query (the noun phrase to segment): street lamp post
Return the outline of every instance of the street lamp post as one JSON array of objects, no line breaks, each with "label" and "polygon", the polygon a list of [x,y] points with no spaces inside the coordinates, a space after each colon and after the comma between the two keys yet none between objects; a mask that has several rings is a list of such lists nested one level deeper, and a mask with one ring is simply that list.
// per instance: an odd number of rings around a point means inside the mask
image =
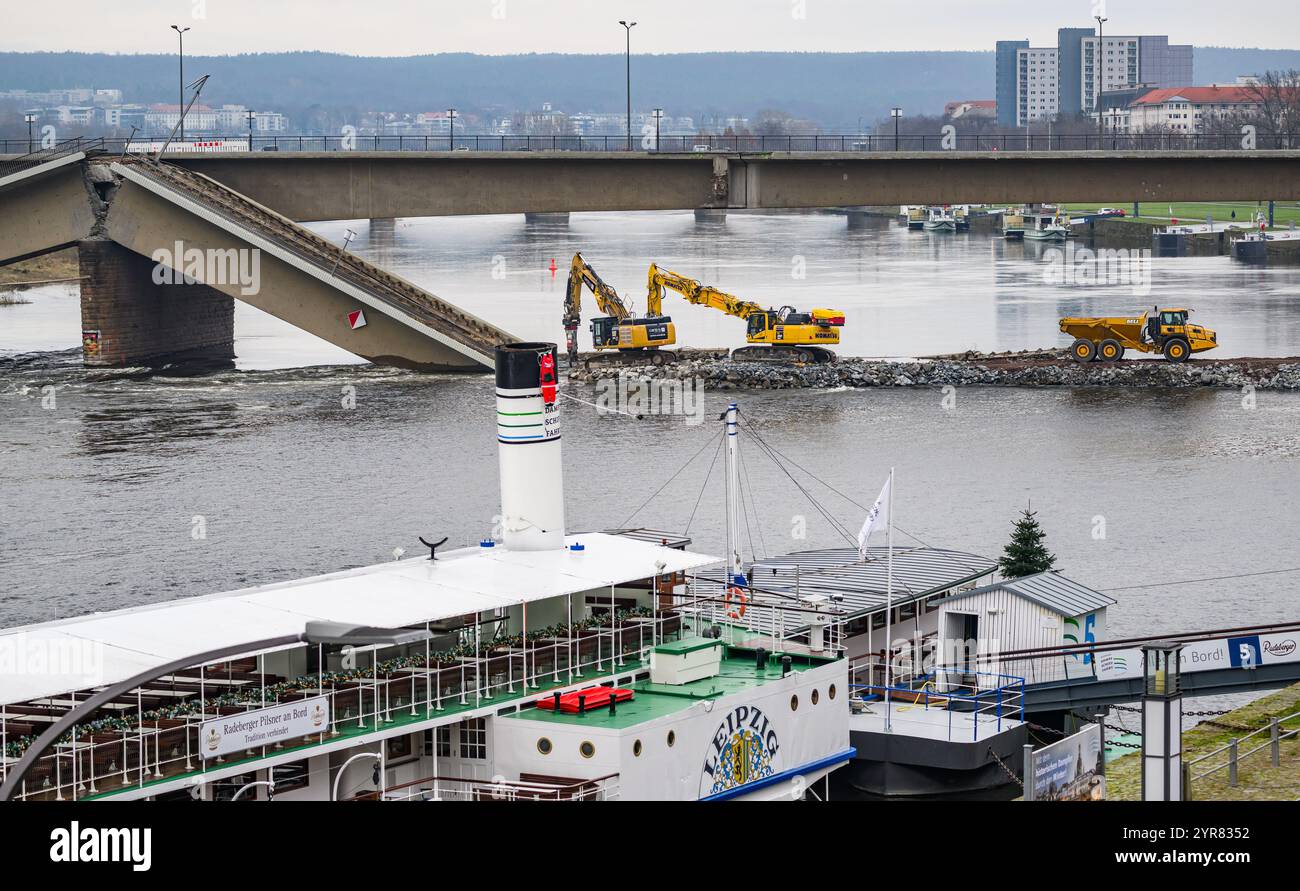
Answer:
[{"label": "street lamp post", "polygon": [[296,644],[337,644],[354,646],[400,646],[426,640],[432,635],[425,629],[387,629],[321,621],[308,621],[303,632],[224,646],[215,650],[191,655],[148,669],[125,680],[105,687],[79,703],[47,728],[27,749],[0,786],[0,802],[9,801],[21,787],[25,778],[40,757],[59,739],[78,725],[83,723],[103,706],[133,690],[184,669],[199,665],[207,665],[251,652],[292,646]]},{"label": "street lamp post", "polygon": [[891,110],[891,116],[894,121],[894,131],[895,151],[899,151],[899,126],[902,115],[902,111],[901,107],[893,107]]},{"label": "street lamp post", "polygon": [[189,27],[181,28],[173,23],[170,27],[177,32],[178,36],[179,89],[178,96],[178,115],[180,115],[180,125],[179,134],[180,142],[184,141],[183,117],[185,104],[184,95],[183,52],[183,34],[188,31]]},{"label": "street lamp post", "polygon": [[454,123],[458,113],[455,108],[449,108],[447,111],[449,126],[449,151],[454,151]]},{"label": "street lamp post", "polygon": [[657,153],[660,149],[660,122],[664,115],[664,110],[657,106],[653,111],[653,116],[655,124],[655,134],[654,151]]},{"label": "street lamp post", "polygon": [[383,767],[384,756],[382,750],[377,753],[364,752],[353,755],[340,767],[333,783],[330,800],[337,801],[339,784],[348,766],[359,759],[372,758],[378,762],[380,779],[378,789],[381,799],[383,794],[385,774]]},{"label": "street lamp post", "polygon": [[626,73],[627,95],[627,116],[626,120],[627,144],[627,150],[632,151],[631,118],[631,97],[630,74],[630,30],[638,23],[620,20],[619,24],[625,27],[626,35]]},{"label": "street lamp post", "polygon": [[250,108],[247,112],[247,119],[249,131],[248,151],[253,151],[253,132],[256,112]]},{"label": "street lamp post", "polygon": [[1097,69],[1097,89],[1095,101],[1098,121],[1099,148],[1101,148],[1101,140],[1104,136],[1102,97],[1104,90],[1104,44],[1103,27],[1108,18],[1098,15],[1094,17],[1098,24],[1098,30],[1097,53],[1094,61]]},{"label": "street lamp post", "polygon": [[28,143],[28,153],[33,152],[33,126],[38,117],[34,114],[29,113],[24,115],[24,120],[27,125],[29,138]]}]

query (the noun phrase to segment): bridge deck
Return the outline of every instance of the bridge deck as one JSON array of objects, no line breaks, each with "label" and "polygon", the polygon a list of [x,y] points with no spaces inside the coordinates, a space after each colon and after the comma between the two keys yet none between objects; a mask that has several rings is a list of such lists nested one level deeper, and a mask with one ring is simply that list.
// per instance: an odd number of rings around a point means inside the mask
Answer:
[{"label": "bridge deck", "polygon": [[142,178],[156,186],[186,198],[241,229],[254,233],[296,258],[298,265],[318,277],[345,283],[378,303],[380,310],[411,318],[455,342],[452,347],[490,368],[495,346],[516,339],[505,331],[368,262],[206,176],[169,164],[158,164],[139,159],[123,159],[113,164],[115,172]]}]

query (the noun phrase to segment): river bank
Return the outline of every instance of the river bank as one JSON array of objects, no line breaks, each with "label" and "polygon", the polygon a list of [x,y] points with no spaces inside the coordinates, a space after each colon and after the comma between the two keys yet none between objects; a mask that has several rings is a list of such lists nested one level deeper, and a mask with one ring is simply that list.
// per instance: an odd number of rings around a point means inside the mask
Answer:
[{"label": "river bank", "polygon": [[570,381],[592,382],[622,373],[633,377],[655,380],[699,380],[710,390],[760,389],[764,390],[899,387],[993,386],[1026,387],[1068,386],[1072,387],[1213,388],[1300,391],[1300,357],[1272,358],[1196,359],[1176,365],[1159,359],[1080,364],[1055,351],[1026,351],[1018,353],[967,354],[919,359],[885,359],[843,358],[834,363],[821,365],[795,365],[731,360],[717,351],[682,351],[674,364],[578,367],[569,370]]},{"label": "river bank", "polygon": [[[1198,800],[1293,800],[1300,796],[1300,740],[1293,736],[1279,743],[1279,766],[1273,766],[1268,745],[1269,736],[1266,730],[1241,747],[1242,754],[1264,743],[1265,749],[1239,761],[1237,786],[1230,785],[1227,768],[1191,781],[1191,799]],[[1300,713],[1300,684],[1296,684],[1202,723],[1183,733],[1183,762],[1187,763],[1227,745],[1232,740],[1269,726],[1270,720]],[[1141,753],[1136,751],[1106,765],[1108,798],[1112,800],[1141,800]],[[1204,774],[1211,766],[1226,763],[1226,753],[1193,766],[1194,774]],[[1280,725],[1281,733],[1295,729],[1300,721],[1293,719]],[[1136,724],[1136,716],[1129,715],[1126,724]]]},{"label": "river bank", "polygon": [[79,273],[77,248],[69,248],[63,250],[0,267],[0,291],[12,296],[12,292],[20,290],[23,285],[56,281],[75,280]]}]

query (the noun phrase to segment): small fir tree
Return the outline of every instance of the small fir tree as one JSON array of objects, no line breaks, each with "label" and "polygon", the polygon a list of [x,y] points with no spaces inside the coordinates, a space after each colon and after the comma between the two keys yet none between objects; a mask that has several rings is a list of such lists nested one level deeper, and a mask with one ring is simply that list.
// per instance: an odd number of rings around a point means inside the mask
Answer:
[{"label": "small fir tree", "polygon": [[1047,550],[1044,544],[1045,534],[1037,521],[1035,513],[1028,506],[1014,525],[1012,536],[1005,548],[999,565],[1004,577],[1010,579],[1018,578],[1049,570],[1053,567],[1056,557]]}]

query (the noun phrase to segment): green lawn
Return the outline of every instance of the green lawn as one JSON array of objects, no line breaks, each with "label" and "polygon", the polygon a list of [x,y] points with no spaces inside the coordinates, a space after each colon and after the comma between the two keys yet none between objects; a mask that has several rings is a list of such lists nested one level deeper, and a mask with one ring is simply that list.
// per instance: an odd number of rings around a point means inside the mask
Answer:
[{"label": "green lawn", "polygon": [[[1243,224],[1249,223],[1257,211],[1267,214],[1267,202],[1243,202],[1192,202],[1170,203],[1147,202],[1139,205],[1140,220],[1168,222],[1171,218],[1190,223],[1204,222],[1208,215],[1218,222],[1232,221],[1232,212],[1236,211],[1236,222]],[[1290,201],[1275,203],[1274,219],[1276,227],[1286,227],[1292,222],[1300,223],[1300,203]],[[1124,204],[1097,204],[1091,203],[1061,205],[1066,209],[1074,213],[1093,212],[1104,206],[1119,207],[1132,216],[1132,202]]]}]

